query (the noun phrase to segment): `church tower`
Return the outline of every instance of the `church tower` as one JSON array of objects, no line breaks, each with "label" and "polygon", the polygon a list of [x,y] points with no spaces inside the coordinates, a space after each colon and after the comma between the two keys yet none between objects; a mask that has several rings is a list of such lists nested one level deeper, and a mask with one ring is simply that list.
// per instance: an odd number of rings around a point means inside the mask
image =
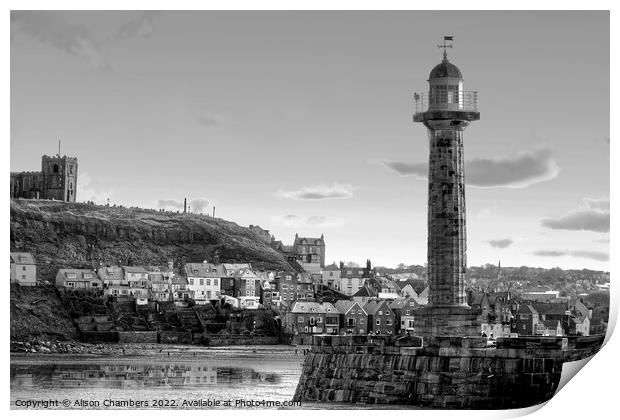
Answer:
[{"label": "church tower", "polygon": [[44,197],[41,198],[72,202],[76,202],[77,178],[77,168],[78,170],[77,158],[73,157],[61,156],[59,154],[55,156],[50,156],[44,155],[42,158],[42,178]]},{"label": "church tower", "polygon": [[428,240],[427,244],[429,295],[429,303],[416,317],[416,335],[479,335],[477,316],[466,303],[465,278],[467,268],[466,253],[466,228],[463,132],[470,123],[479,119],[477,92],[464,91],[462,74],[458,67],[448,60],[446,49],[453,47],[444,41],[451,41],[453,37],[444,37],[443,60],[431,70],[428,81],[430,91],[420,94],[415,94],[416,108],[413,120],[424,124],[428,130],[429,142],[428,203]]}]

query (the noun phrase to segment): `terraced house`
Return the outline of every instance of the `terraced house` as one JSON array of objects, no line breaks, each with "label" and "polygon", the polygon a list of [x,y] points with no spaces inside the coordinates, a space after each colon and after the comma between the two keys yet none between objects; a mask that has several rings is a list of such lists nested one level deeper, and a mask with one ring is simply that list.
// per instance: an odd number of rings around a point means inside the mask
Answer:
[{"label": "terraced house", "polygon": [[368,315],[368,331],[378,335],[391,335],[395,333],[398,328],[394,311],[389,308],[389,302],[385,300],[378,301],[374,300],[366,304],[364,308]]},{"label": "terraced house", "polygon": [[359,334],[366,335],[368,331],[368,315],[361,305],[357,301],[343,300],[337,300],[334,305],[340,315],[340,334]]},{"label": "terraced house", "polygon": [[289,312],[284,317],[284,327],[285,331],[296,336],[296,341],[303,344],[309,344],[311,340],[311,336],[315,334],[338,334],[339,312],[331,303],[322,303],[303,301],[296,301]]}]

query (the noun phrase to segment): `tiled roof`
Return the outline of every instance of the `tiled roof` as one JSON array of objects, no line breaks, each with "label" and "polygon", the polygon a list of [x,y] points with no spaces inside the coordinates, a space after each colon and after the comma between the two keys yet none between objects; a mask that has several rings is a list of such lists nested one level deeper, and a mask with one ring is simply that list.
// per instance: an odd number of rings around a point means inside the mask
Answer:
[{"label": "tiled roof", "polygon": [[531,305],[538,313],[548,315],[564,315],[568,308],[568,303],[550,303],[532,302]]},{"label": "tiled roof", "polygon": [[106,266],[104,267],[100,267],[97,272],[98,275],[101,280],[124,280],[124,275],[122,267],[118,266]]},{"label": "tiled roof", "polygon": [[34,257],[31,253],[21,252],[11,252],[10,255],[11,262],[20,264],[29,265],[36,265],[36,261]]},{"label": "tiled roof", "polygon": [[387,301],[378,301],[375,300],[368,302],[363,308],[366,312],[369,315],[374,315],[379,309],[383,307],[386,302]]},{"label": "tiled roof", "polygon": [[144,267],[136,266],[124,266],[122,267],[126,274],[127,273],[147,273],[147,271]]},{"label": "tiled roof", "polygon": [[93,270],[89,269],[59,269],[58,274],[59,274],[68,279],[67,274],[71,273],[75,273],[77,275],[77,279],[69,279],[71,280],[84,279],[84,274],[90,274],[92,278],[88,278],[87,280],[91,280],[93,279],[98,280],[98,278],[96,274]]},{"label": "tiled roof", "polygon": [[373,290],[368,287],[368,286],[365,285],[357,291],[353,296],[354,297],[375,297],[379,295]]},{"label": "tiled roof", "polygon": [[340,313],[345,313],[350,310],[352,306],[356,304],[356,302],[348,300],[338,300],[333,304]]},{"label": "tiled roof", "polygon": [[187,263],[184,267],[185,273],[187,276],[204,277],[216,277],[218,274],[216,268],[214,264],[206,263]]},{"label": "tiled roof", "polygon": [[325,245],[324,240],[321,238],[305,237],[299,237],[297,235],[294,241],[294,245]]},{"label": "tiled roof", "polygon": [[172,284],[176,284],[187,285],[188,283],[188,281],[186,277],[179,275],[174,275],[172,279]]}]

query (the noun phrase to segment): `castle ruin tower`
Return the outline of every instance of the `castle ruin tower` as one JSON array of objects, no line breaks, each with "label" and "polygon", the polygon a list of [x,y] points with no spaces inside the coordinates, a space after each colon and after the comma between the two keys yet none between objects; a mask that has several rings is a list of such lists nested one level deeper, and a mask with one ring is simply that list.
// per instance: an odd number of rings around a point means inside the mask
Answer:
[{"label": "castle ruin tower", "polygon": [[421,122],[427,127],[430,147],[428,181],[428,240],[427,244],[429,295],[429,303],[416,319],[416,333],[423,335],[479,335],[480,331],[476,315],[467,304],[467,298],[464,285],[467,266],[466,257],[466,228],[463,132],[470,123],[479,119],[477,92],[464,91],[462,72],[448,60],[446,49],[453,47],[444,41],[451,41],[453,37],[444,37],[443,60],[431,70],[429,78],[429,91],[421,94],[415,94],[416,110],[413,118],[415,122]]}]

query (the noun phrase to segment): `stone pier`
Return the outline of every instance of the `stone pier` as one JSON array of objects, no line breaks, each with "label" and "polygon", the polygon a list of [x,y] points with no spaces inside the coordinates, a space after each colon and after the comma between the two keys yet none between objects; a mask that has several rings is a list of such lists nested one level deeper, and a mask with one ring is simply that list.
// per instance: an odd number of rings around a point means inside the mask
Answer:
[{"label": "stone pier", "polygon": [[431,408],[466,409],[502,409],[527,407],[547,401],[553,396],[559,384],[563,362],[582,359],[596,353],[602,344],[604,336],[571,338],[545,337],[498,338],[496,347],[488,347],[486,337],[452,337],[330,336],[314,336],[314,344],[305,360],[301,377],[294,397],[296,401],[408,405]]}]

